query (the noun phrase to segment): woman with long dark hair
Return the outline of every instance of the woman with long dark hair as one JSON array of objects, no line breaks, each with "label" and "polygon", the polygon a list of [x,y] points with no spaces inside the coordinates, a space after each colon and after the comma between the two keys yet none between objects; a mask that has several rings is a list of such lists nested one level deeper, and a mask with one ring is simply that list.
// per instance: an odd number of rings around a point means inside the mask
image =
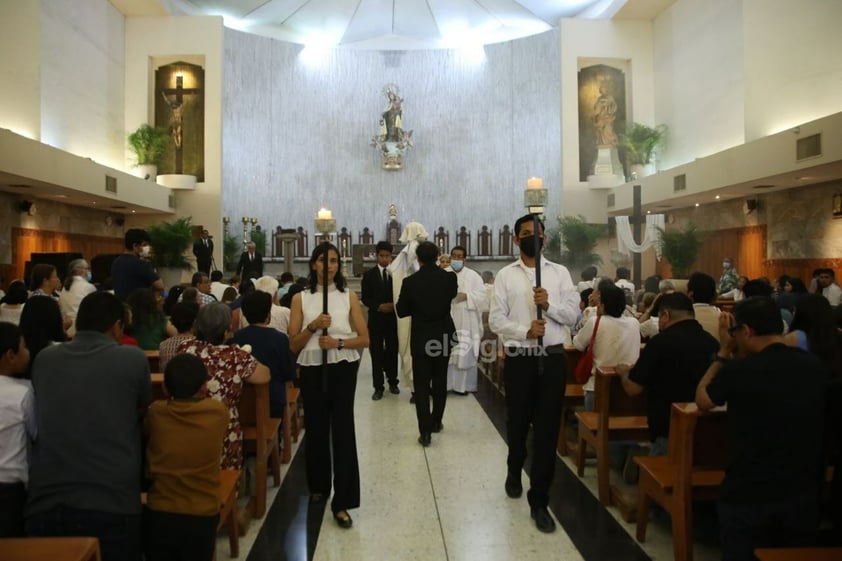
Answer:
[{"label": "woman with long dark hair", "polygon": [[58,303],[52,298],[42,295],[37,295],[29,298],[21,314],[19,326],[30,353],[30,362],[25,376],[29,378],[34,363],[39,352],[51,344],[67,341],[67,337],[64,328],[62,316]]},{"label": "woman with long dark hair", "polygon": [[[289,334],[291,350],[299,356],[301,390],[306,410],[305,427],[307,432],[306,461],[307,476],[311,503],[321,503],[330,495],[332,478],[335,492],[330,507],[337,524],[343,528],[350,528],[353,522],[347,510],[360,506],[360,486],[354,422],[354,398],[361,350],[369,346],[369,337],[359,300],[355,292],[346,290],[346,282],[340,270],[339,253],[333,244],[325,243],[315,247],[309,262],[308,289],[294,295],[291,301]],[[327,313],[324,312],[325,285],[327,285]]]}]

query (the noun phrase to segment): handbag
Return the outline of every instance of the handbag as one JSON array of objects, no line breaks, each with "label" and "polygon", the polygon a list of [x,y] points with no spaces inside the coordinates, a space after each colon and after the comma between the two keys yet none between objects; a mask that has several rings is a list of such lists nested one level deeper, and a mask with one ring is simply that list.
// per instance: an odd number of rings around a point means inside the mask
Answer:
[{"label": "handbag", "polygon": [[599,325],[602,316],[598,316],[594,328],[590,341],[586,350],[577,363],[575,370],[575,379],[578,384],[585,384],[588,380],[590,378],[593,367],[593,348]]}]

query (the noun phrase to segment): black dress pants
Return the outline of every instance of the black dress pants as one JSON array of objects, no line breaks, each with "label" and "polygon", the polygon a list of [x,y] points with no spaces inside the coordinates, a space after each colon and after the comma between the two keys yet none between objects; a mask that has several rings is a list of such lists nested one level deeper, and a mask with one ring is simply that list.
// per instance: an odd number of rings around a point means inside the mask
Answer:
[{"label": "black dress pants", "polygon": [[14,483],[0,483],[0,538],[25,537],[24,509],[27,497],[26,489],[23,482],[18,481]]},{"label": "black dress pants", "polygon": [[[431,433],[433,427],[442,421],[447,395],[447,369],[449,358],[447,354],[431,357],[425,354],[412,354],[413,366],[413,379],[416,411],[419,431],[421,433]],[[433,403],[431,413],[430,406],[430,396],[432,396]]]},{"label": "black dress pants", "polygon": [[143,518],[144,544],[145,561],[212,561],[215,553],[216,531],[220,515],[202,516],[156,511],[145,508]]},{"label": "black dress pants", "polygon": [[[369,348],[371,356],[373,388],[382,391],[384,387],[384,372],[390,386],[398,386],[397,368],[398,362],[398,347],[397,326],[394,314],[390,313],[391,318],[382,318],[378,326],[369,325],[370,344]],[[376,313],[386,315],[376,311],[369,311],[370,314]]]},{"label": "black dress pants", "polygon": [[354,403],[359,361],[351,363],[344,361],[327,365],[327,392],[323,384],[323,366],[302,366],[300,383],[305,411],[305,454],[308,485],[311,494],[330,495],[332,476],[334,494],[331,504],[333,513],[359,507],[360,501],[360,485],[359,468],[355,436],[354,413]]},{"label": "black dress pants", "polygon": [[508,349],[504,364],[507,413],[508,461],[508,473],[517,474],[522,470],[527,454],[527,438],[531,422],[533,429],[533,456],[530,475],[530,488],[527,495],[530,507],[547,507],[549,498],[549,491],[554,475],[561,411],[566,386],[564,354],[548,354],[543,357],[543,374],[538,373],[538,357],[515,353],[512,349]]}]

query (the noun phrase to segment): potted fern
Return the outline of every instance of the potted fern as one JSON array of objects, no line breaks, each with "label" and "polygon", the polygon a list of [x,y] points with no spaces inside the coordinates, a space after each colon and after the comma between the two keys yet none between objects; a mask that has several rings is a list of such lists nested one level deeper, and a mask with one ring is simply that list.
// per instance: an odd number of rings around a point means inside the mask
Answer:
[{"label": "potted fern", "polygon": [[150,225],[146,229],[150,239],[150,245],[152,249],[151,262],[156,268],[164,283],[168,287],[180,284],[183,270],[191,271],[193,267],[185,255],[192,247],[193,240],[192,217],[183,217],[170,222],[162,222]]},{"label": "potted fern", "polygon": [[689,276],[691,267],[695,263],[700,251],[703,240],[695,225],[691,223],[683,230],[675,230],[669,231],[659,228],[661,252],[671,266],[673,278],[686,280]]},{"label": "potted fern", "polygon": [[620,138],[620,146],[625,149],[625,162],[630,174],[634,174],[638,177],[644,177],[652,173],[652,169],[646,169],[652,162],[654,152],[662,143],[665,137],[667,129],[666,125],[659,125],[654,128],[633,122],[626,126],[626,131]]},{"label": "potted fern", "polygon": [[562,263],[570,270],[571,274],[576,276],[588,266],[602,264],[602,257],[594,251],[599,239],[607,233],[607,226],[600,224],[589,224],[583,215],[558,217],[558,226],[550,230],[546,250],[547,258]]},{"label": "potted fern", "polygon": [[153,127],[144,123],[127,137],[129,147],[137,158],[137,165],[135,169],[135,174],[144,179],[155,181],[157,174],[157,167],[166,149],[169,138],[168,134],[164,129]]}]

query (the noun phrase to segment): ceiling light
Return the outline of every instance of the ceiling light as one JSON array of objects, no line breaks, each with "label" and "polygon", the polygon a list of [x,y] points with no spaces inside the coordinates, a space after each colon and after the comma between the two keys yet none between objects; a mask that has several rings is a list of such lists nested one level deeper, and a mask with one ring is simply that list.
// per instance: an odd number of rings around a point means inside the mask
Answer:
[{"label": "ceiling light", "polygon": [[720,198],[720,195],[716,195],[715,198],[717,200],[721,199]]},{"label": "ceiling light", "polygon": [[700,205],[701,204],[697,202],[696,204],[695,202],[695,207],[699,207]]}]

